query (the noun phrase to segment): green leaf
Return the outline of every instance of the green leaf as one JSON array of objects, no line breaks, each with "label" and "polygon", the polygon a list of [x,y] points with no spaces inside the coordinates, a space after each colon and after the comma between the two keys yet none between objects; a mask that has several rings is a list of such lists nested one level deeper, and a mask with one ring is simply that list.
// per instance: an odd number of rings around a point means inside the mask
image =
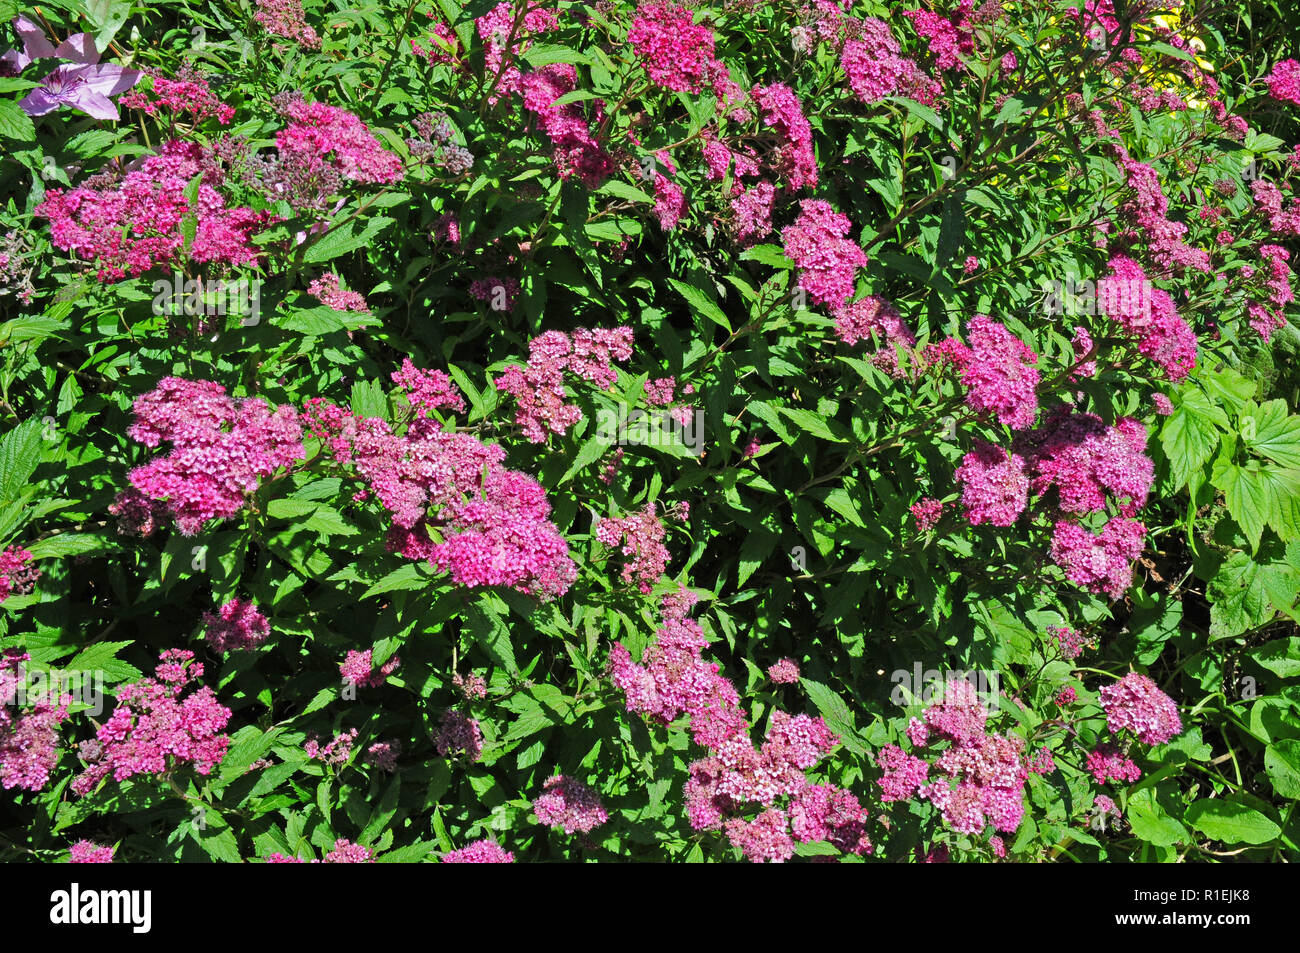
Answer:
[{"label": "green leaf", "polygon": [[834,442],[847,442],[847,437],[839,435],[831,429],[833,422],[822,416],[804,409],[798,408],[779,407],[779,411],[796,425],[800,430],[822,439]]},{"label": "green leaf", "polygon": [[1277,824],[1258,811],[1240,802],[1223,799],[1199,800],[1189,806],[1186,812],[1186,819],[1193,827],[1209,837],[1227,844],[1261,844],[1269,842],[1276,838],[1281,830]]},{"label": "green leaf", "polygon": [[1292,799],[1300,799],[1300,740],[1287,739],[1270,744],[1265,752],[1264,761],[1266,771],[1274,790],[1279,796]]},{"label": "green leaf", "polygon": [[848,707],[832,689],[822,683],[806,678],[801,678],[801,684],[831,730],[840,736],[846,747],[858,754],[865,755],[870,753],[858,736],[854,725],[852,713]]},{"label": "green leaf", "polygon": [[732,328],[730,323],[718,305],[702,290],[670,276],[669,282],[686,300],[694,312],[702,315],[711,321],[721,326],[730,333]]},{"label": "green leaf", "polygon": [[[1200,390],[1188,390],[1163,425],[1160,435],[1160,441],[1168,460],[1175,488],[1180,488],[1193,483],[1193,478],[1200,474],[1219,446],[1221,430],[1227,430],[1231,424],[1223,409],[1213,405]],[[1193,490],[1203,481],[1194,480]]]},{"label": "green leaf", "polygon": [[1250,409],[1249,415],[1242,418],[1242,438],[1246,446],[1256,453],[1272,460],[1285,468],[1300,469],[1300,416],[1292,416],[1288,414],[1286,402],[1280,398]]},{"label": "green leaf", "polygon": [[35,130],[33,122],[22,110],[15,101],[7,100],[0,100],[0,136],[24,142],[35,141]]},{"label": "green leaf", "polygon": [[1169,816],[1158,802],[1153,788],[1144,788],[1134,793],[1127,802],[1126,817],[1135,836],[1149,843],[1159,846],[1168,846],[1189,841],[1190,837],[1183,825]]},{"label": "green leaf", "polygon": [[31,477],[39,463],[43,447],[43,426],[41,420],[33,418],[19,425],[0,438],[0,501],[8,502],[18,500],[22,489],[28,485]]}]

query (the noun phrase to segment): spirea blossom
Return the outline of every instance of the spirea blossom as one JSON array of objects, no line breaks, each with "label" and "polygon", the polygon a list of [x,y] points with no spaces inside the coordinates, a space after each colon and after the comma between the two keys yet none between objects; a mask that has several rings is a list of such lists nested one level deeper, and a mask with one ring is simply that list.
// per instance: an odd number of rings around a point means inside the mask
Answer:
[{"label": "spirea blossom", "polygon": [[1099,693],[1102,708],[1106,712],[1108,725],[1111,732],[1128,729],[1143,743],[1155,745],[1165,743],[1182,732],[1182,726],[1176,705],[1172,699],[1158,688],[1149,677],[1136,673],[1130,673],[1115,684],[1102,688]]},{"label": "spirea blossom", "polygon": [[1014,429],[1025,429],[1033,425],[1038,409],[1036,390],[1040,373],[1032,366],[1037,360],[1037,355],[1005,327],[985,315],[975,315],[968,324],[967,346],[970,352],[961,369],[961,380],[967,391],[966,404],[977,412],[994,414],[1000,422]]},{"label": "spirea blossom", "polygon": [[146,71],[152,82],[150,90],[146,92],[137,89],[122,96],[119,101],[120,106],[139,110],[149,115],[156,115],[161,109],[176,115],[186,115],[198,122],[214,117],[222,125],[228,125],[235,114],[234,107],[222,103],[212,91],[208,83],[192,67],[186,66],[172,79],[156,71]]},{"label": "spirea blossom", "polygon": [[163,503],[183,535],[195,535],[209,519],[226,519],[238,513],[261,482],[303,457],[302,432],[294,410],[286,404],[274,409],[260,398],[234,399],[217,383],[167,377],[153,390],[137,398],[133,404],[134,421],[127,432],[133,440],[151,449],[170,443],[171,451],[131,471],[129,478],[133,488],[146,498]]},{"label": "spirea blossom", "polygon": [[916,522],[917,530],[921,532],[927,532],[935,526],[941,517],[945,506],[941,500],[927,498],[912,504],[909,509]]},{"label": "spirea blossom", "polygon": [[346,178],[363,183],[391,184],[403,178],[402,159],[382,148],[363,122],[347,110],[318,102],[307,102],[301,95],[293,94],[278,102],[279,111],[289,124],[276,135],[276,144],[281,153],[297,153],[319,158],[329,163]]},{"label": "spirea blossom", "polygon": [[84,770],[72,783],[72,790],[82,796],[95,789],[108,776],[119,782],[141,774],[159,774],[182,765],[192,765],[198,774],[207,775],[222,761],[230,739],[224,732],[232,711],[220,704],[211,688],[199,685],[205,666],[193,661],[193,652],[175,649],[162,652],[153,675],[119,689],[116,709],[96,732],[97,745],[92,750],[83,745]]},{"label": "spirea blossom", "polygon": [[84,839],[71,845],[69,855],[69,863],[112,863],[114,855],[114,847],[100,846],[88,840]]},{"label": "spirea blossom", "polygon": [[1012,526],[1026,508],[1030,481],[1024,457],[983,441],[977,441],[974,449],[965,455],[955,473],[956,482],[962,487],[962,501],[968,522],[973,526],[988,523],[995,526]]},{"label": "spirea blossom", "polygon": [[211,649],[216,652],[225,653],[238,649],[254,649],[262,645],[269,636],[271,631],[269,621],[252,602],[239,599],[232,599],[222,605],[216,614],[209,612],[204,614],[203,620],[206,627],[205,637]]},{"label": "spirea blossom", "polygon": [[373,650],[368,649],[363,651],[349,650],[344,660],[338,667],[343,679],[357,686],[366,687],[378,687],[384,684],[389,676],[400,666],[400,658],[395,655],[390,658],[381,666],[375,667],[373,663]]},{"label": "spirea blossom", "polygon": [[268,32],[280,37],[292,40],[304,48],[311,50],[320,49],[320,39],[315,30],[306,23],[301,0],[255,0],[256,11],[253,18]]},{"label": "spirea blossom", "polygon": [[923,72],[912,59],[901,55],[899,45],[888,24],[876,18],[866,18],[861,23],[859,36],[845,42],[840,52],[840,63],[847,77],[851,90],[864,103],[870,105],[892,95],[903,96],[927,105],[934,105],[940,94],[940,86]]},{"label": "spirea blossom", "polygon": [[439,754],[445,757],[464,757],[471,762],[477,761],[481,757],[483,740],[478,721],[454,709],[449,709],[443,713],[435,739],[435,745]]},{"label": "spirea blossom", "polygon": [[442,863],[514,863],[514,853],[505,850],[495,842],[487,839],[482,839],[473,842],[458,850],[448,852],[442,855],[440,859]]},{"label": "spirea blossom", "polygon": [[1107,523],[1099,535],[1076,523],[1061,520],[1056,523],[1051,548],[1052,559],[1065,571],[1067,579],[1083,588],[1118,599],[1132,583],[1132,562],[1140,556],[1144,548],[1146,528],[1141,522],[1116,516]]},{"label": "spirea blossom", "polygon": [[799,665],[792,659],[784,658],[768,667],[767,672],[768,678],[775,684],[797,684],[800,677]]},{"label": "spirea blossom", "polygon": [[401,369],[392,373],[391,380],[405,391],[404,396],[408,404],[420,415],[427,416],[435,410],[450,409],[462,412],[466,409],[463,397],[447,373],[436,370],[417,369],[407,357],[403,362]]},{"label": "spirea blossom", "polygon": [[618,378],[612,362],[627,360],[632,353],[632,329],[627,326],[607,329],[576,329],[571,336],[558,331],[544,332],[529,343],[529,360],[526,366],[510,365],[495,382],[497,388],[515,398],[517,406],[515,420],[529,440],[535,443],[544,443],[550,433],[562,435],[584,415],[576,405],[566,403],[565,371],[595,383],[603,389],[610,389]]},{"label": "spirea blossom", "polygon": [[[68,715],[67,698],[20,698],[26,691],[26,671],[24,663],[30,661],[30,655],[17,649],[6,649],[0,656],[0,787],[6,790],[17,788],[30,791],[41,791],[48,782],[50,773],[58,759],[58,728]],[[19,707],[20,699],[26,703]]]},{"label": "spirea blossom", "polygon": [[597,539],[608,546],[621,547],[622,554],[627,557],[622,572],[623,582],[635,582],[642,593],[649,593],[666,569],[670,554],[664,543],[666,528],[657,513],[656,505],[651,501],[642,509],[621,518],[606,517],[599,520],[594,531]]},{"label": "spirea blossom", "polygon": [[731,844],[740,850],[747,860],[758,863],[766,862],[781,863],[793,857],[793,842],[790,835],[788,819],[784,811],[777,808],[769,808],[750,821],[739,818],[732,818],[725,823],[725,830]]},{"label": "spirea blossom", "polygon": [[34,565],[32,553],[19,545],[10,545],[0,553],[0,604],[10,596],[15,594],[24,595],[32,591],[41,574],[40,570]]},{"label": "spirea blossom", "polygon": [[576,779],[562,775],[555,775],[544,783],[544,791],[531,804],[539,822],[568,834],[578,832],[587,833],[608,821],[608,814],[595,791]]},{"label": "spirea blossom", "polygon": [[1166,291],[1152,286],[1142,268],[1133,259],[1117,254],[1108,262],[1108,275],[1097,282],[1097,305],[1099,310],[1115,319],[1127,335],[1136,341],[1140,353],[1160,366],[1171,381],[1183,380],[1195,365],[1197,350],[1196,335],[1177,312],[1173,300]]},{"label": "spirea blossom", "polygon": [[370,309],[364,297],[358,292],[341,288],[341,277],[333,272],[326,273],[315,279],[308,285],[307,292],[327,306],[337,311],[369,313]]},{"label": "spirea blossom", "polygon": [[[96,264],[100,281],[116,281],[128,275],[135,277],[154,267],[169,265],[181,256],[185,241],[181,225],[189,215],[196,216],[195,232],[186,252],[190,261],[232,266],[257,264],[259,250],[251,244],[252,236],[270,220],[268,214],[243,207],[229,207],[218,189],[223,177],[204,164],[203,149],[195,143],[171,140],[114,183],[92,187],[86,184],[71,190],[51,188],[33,214],[49,220],[52,245]],[[204,173],[193,208],[185,196],[186,186],[200,171]]]},{"label": "spirea blossom", "polygon": [[627,41],[653,83],[667,89],[680,92],[699,93],[709,76],[709,68],[714,59],[714,36],[712,28],[704,24],[695,24],[691,10],[670,2],[663,3],[649,2],[638,7],[627,36]]},{"label": "spirea blossom", "polygon": [[1102,744],[1088,754],[1085,763],[1085,770],[1092,774],[1097,783],[1101,784],[1110,781],[1126,783],[1133,783],[1141,779],[1141,771],[1133,761],[1124,755],[1114,745]]},{"label": "spirea blossom", "polygon": [[1300,105],[1300,61],[1293,59],[1287,59],[1276,63],[1266,79],[1270,95],[1276,100],[1294,105]]},{"label": "spirea blossom", "polygon": [[855,290],[857,270],[867,263],[867,255],[857,243],[847,238],[851,227],[849,219],[821,200],[803,200],[800,204],[800,214],[795,223],[782,230],[781,235],[786,255],[799,267],[798,286],[808,293],[814,303],[840,308],[851,298]]},{"label": "spirea blossom", "polygon": [[762,111],[763,123],[774,130],[781,141],[773,165],[787,181],[791,189],[817,186],[818,171],[812,140],[812,132],[798,96],[788,87],[782,84],[754,87],[751,95]]},{"label": "spirea blossom", "polygon": [[359,732],[355,727],[338,733],[328,742],[322,745],[319,737],[313,735],[305,741],[303,748],[309,759],[318,760],[326,764],[337,766],[347,764],[351,757],[353,746]]},{"label": "spirea blossom", "polygon": [[1114,426],[1109,426],[1097,415],[1062,409],[1049,417],[1042,428],[1029,434],[1021,443],[1021,450],[1028,457],[1032,473],[1031,488],[1039,496],[1055,488],[1057,505],[1062,512],[1080,515],[1103,510],[1108,499],[1114,499],[1129,516],[1145,504],[1154,479],[1154,465],[1145,452],[1147,436],[1145,426],[1131,418],[1120,418]]}]

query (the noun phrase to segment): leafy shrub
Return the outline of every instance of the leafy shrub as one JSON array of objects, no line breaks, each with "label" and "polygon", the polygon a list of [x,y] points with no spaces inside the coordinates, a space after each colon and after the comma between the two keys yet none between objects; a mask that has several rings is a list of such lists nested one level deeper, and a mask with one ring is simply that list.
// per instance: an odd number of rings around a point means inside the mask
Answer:
[{"label": "leafy shrub", "polygon": [[35,11],[0,2],[13,50],[1,60],[0,369],[0,782],[8,795],[0,857],[41,860],[496,861],[549,859],[950,861],[1295,859],[1300,838],[1300,429],[1291,261],[1300,235],[1300,77],[1290,4],[1002,2],[909,8],[877,2],[580,3],[527,0],[212,3],[56,0]]}]

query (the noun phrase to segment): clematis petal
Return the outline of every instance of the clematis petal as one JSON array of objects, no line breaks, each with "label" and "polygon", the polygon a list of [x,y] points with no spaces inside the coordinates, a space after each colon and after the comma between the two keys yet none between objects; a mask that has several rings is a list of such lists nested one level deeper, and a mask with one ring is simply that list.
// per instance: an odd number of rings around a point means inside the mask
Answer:
[{"label": "clematis petal", "polygon": [[14,27],[23,43],[27,61],[54,56],[55,48],[49,40],[41,27],[25,17],[19,16],[13,22]]},{"label": "clematis petal", "polygon": [[119,113],[115,104],[102,93],[87,87],[81,87],[68,97],[67,101],[68,105],[72,106],[97,119],[119,119]]},{"label": "clematis petal", "polygon": [[96,64],[100,58],[92,35],[88,33],[80,33],[69,37],[61,43],[54,51],[54,55],[60,58],[83,64]]},{"label": "clematis petal", "polygon": [[108,96],[117,95],[135,86],[142,76],[141,71],[106,64],[86,67],[81,78],[90,89]]},{"label": "clematis petal", "polygon": [[19,102],[20,108],[29,116],[42,116],[61,106],[61,100],[43,88],[38,88],[33,90]]}]

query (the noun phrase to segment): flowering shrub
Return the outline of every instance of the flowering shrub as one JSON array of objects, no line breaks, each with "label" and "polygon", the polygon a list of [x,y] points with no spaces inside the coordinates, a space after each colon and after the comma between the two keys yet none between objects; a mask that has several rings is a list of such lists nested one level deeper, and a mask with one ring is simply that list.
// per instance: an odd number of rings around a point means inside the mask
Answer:
[{"label": "flowering shrub", "polygon": [[258,0],[244,5],[59,3],[25,11],[0,0],[0,791],[0,859],[305,863],[602,861],[1174,861],[1300,859],[1300,368],[1293,269],[1300,236],[1300,72],[1292,3],[1250,3],[1253,41],[1235,29],[1235,7],[1195,1],[649,0],[638,2],[368,0],[355,10],[311,0]]}]

